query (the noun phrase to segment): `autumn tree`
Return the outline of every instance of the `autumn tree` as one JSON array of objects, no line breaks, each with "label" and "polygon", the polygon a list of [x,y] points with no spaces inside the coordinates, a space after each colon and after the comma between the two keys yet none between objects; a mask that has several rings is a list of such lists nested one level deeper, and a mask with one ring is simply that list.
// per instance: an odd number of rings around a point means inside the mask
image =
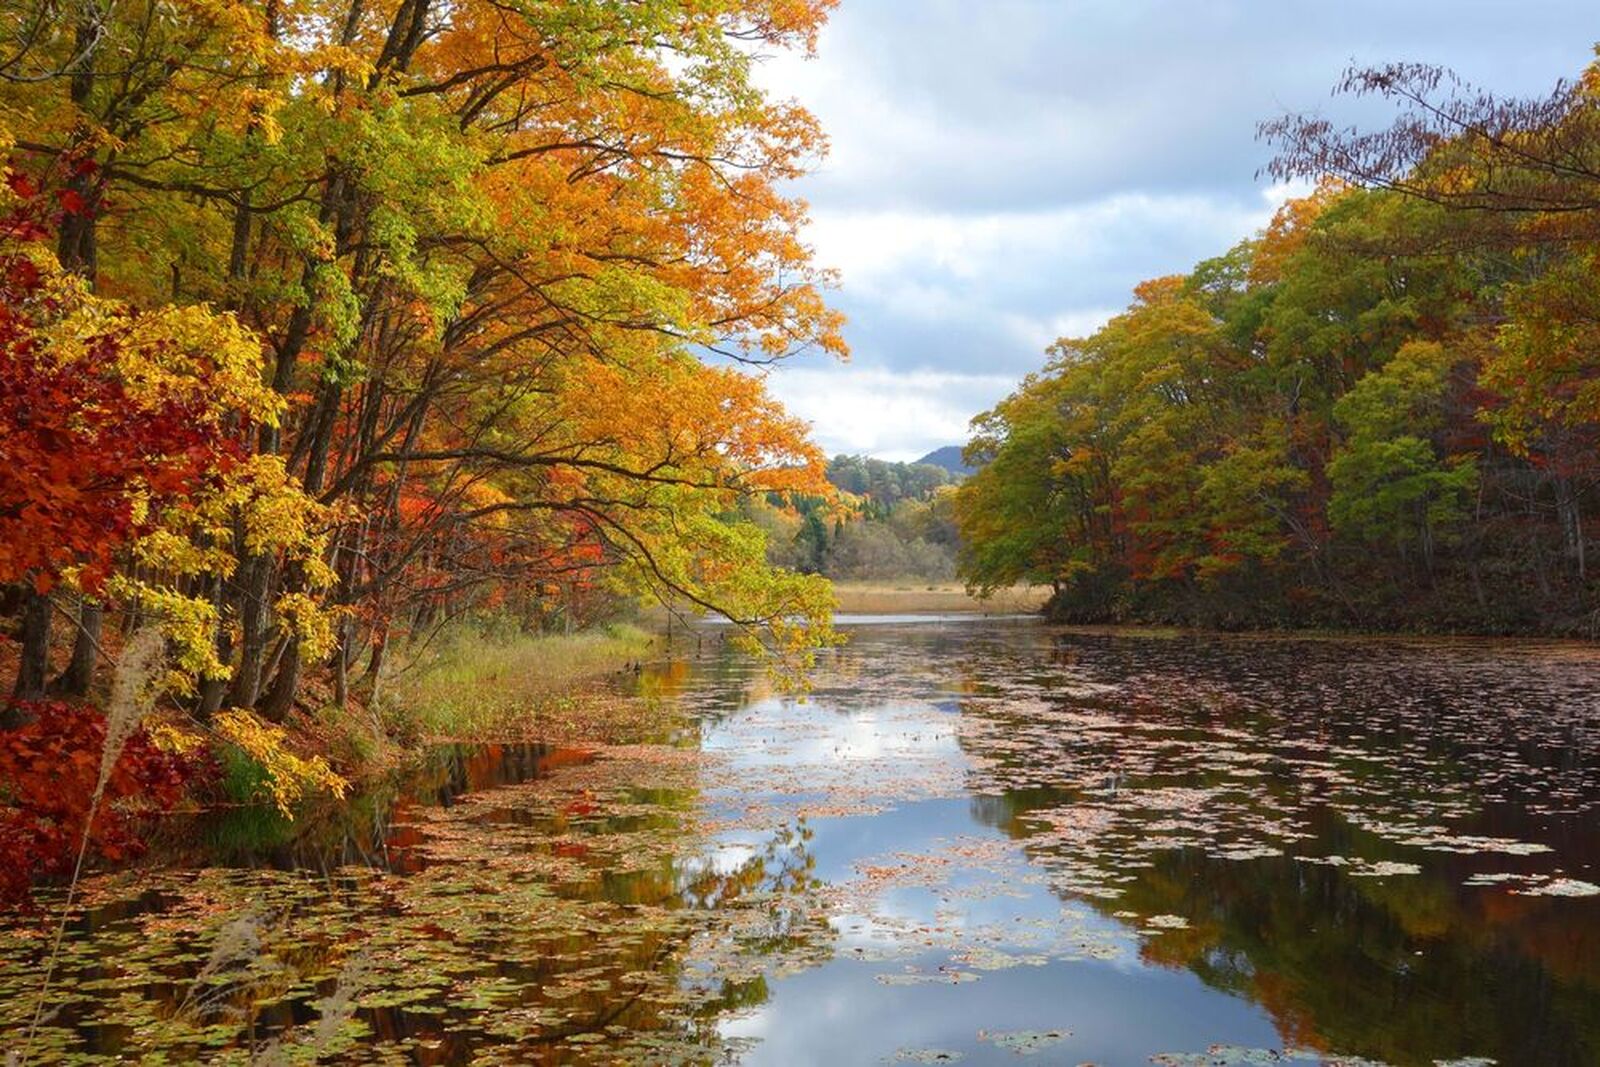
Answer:
[{"label": "autumn tree", "polygon": [[[1388,101],[1398,112],[1390,126],[1371,130],[1339,127],[1322,118],[1290,114],[1262,123],[1259,133],[1279,149],[1267,170],[1280,178],[1332,175],[1356,185],[1389,191],[1397,201],[1439,207],[1450,222],[1407,235],[1413,245],[1421,238],[1443,253],[1489,259],[1488,284],[1479,294],[1479,318],[1497,328],[1498,342],[1482,358],[1484,379],[1504,401],[1486,414],[1502,446],[1534,463],[1543,475],[1529,497],[1545,499],[1556,514],[1578,578],[1585,578],[1586,538],[1579,501],[1599,475],[1588,401],[1598,371],[1581,337],[1593,321],[1591,272],[1600,235],[1600,63],[1592,63],[1575,79],[1558,81],[1546,95],[1508,98],[1467,84],[1448,69],[1414,62],[1348,69],[1336,91]],[[1541,561],[1538,580],[1548,585]]]},{"label": "autumn tree", "polygon": [[[796,478],[825,490],[798,425],[763,415],[772,405],[740,376],[700,366],[694,352],[760,366],[808,349],[844,350],[799,232],[804,207],[778,193],[777,183],[800,172],[822,144],[809,115],[754,89],[749,73],[763,49],[810,47],[830,3],[553,2],[528,5],[311,2],[86,7],[76,26],[17,9],[7,30],[18,46],[0,102],[30,136],[19,142],[18,167],[40,183],[63,182],[92,225],[65,236],[98,288],[140,305],[229,308],[263,340],[266,380],[285,412],[244,439],[267,471],[309,494],[330,519],[320,554],[252,540],[241,512],[229,537],[210,519],[184,536],[238,563],[185,581],[215,607],[215,656],[230,675],[225,689],[203,686],[202,709],[227,703],[284,716],[306,670],[328,662],[341,697],[363,652],[373,686],[392,632],[515,590],[562,588],[544,579],[613,570],[617,587],[730,613],[773,647],[798,648],[791,620],[823,639],[823,595],[765,567],[748,531],[728,525],[729,501]],[[720,436],[683,441],[680,426],[711,411]],[[307,638],[329,624],[337,652]]]},{"label": "autumn tree", "polygon": [[1069,345],[1061,344],[1047,373],[1027,379],[1016,393],[973,421],[976,433],[963,455],[967,463],[979,469],[959,489],[954,512],[961,535],[961,571],[971,586],[985,592],[1023,582],[1084,591],[1093,611],[1104,608],[1105,593],[1120,579],[1106,571],[1121,567],[1119,541],[1111,513],[1111,438],[1097,401],[1094,364]]},{"label": "autumn tree", "polygon": [[[275,422],[282,404],[260,381],[260,345],[231,317],[190,306],[141,311],[91,294],[83,277],[63,269],[42,241],[46,228],[34,219],[36,188],[14,174],[10,220],[0,241],[0,580],[17,588],[24,606],[21,664],[14,692],[18,699],[39,699],[48,681],[49,593],[63,582],[90,597],[102,596],[162,529],[169,512],[183,512],[230,480],[248,459],[238,439],[238,427]],[[88,668],[79,665],[70,688],[82,689]]]},{"label": "autumn tree", "polygon": [[1332,490],[1328,511],[1334,530],[1363,539],[1417,549],[1424,571],[1431,575],[1435,565],[1436,546],[1464,516],[1477,480],[1477,467],[1470,456],[1451,457],[1439,454],[1433,439],[1442,426],[1445,396],[1450,387],[1450,375],[1455,359],[1436,342],[1410,342],[1381,369],[1365,376],[1335,404],[1334,415],[1347,437],[1328,467]]},{"label": "autumn tree", "polygon": [[1330,182],[1280,210],[1265,231],[1183,276],[1143,283],[1127,309],[1089,337],[1058,341],[1044,370],[975,422],[970,458],[984,467],[958,490],[963,575],[980,590],[1020,581],[1052,583],[1057,617],[1243,625],[1315,624],[1476,629],[1582,628],[1592,602],[1584,560],[1598,429],[1586,354],[1594,283],[1571,250],[1549,253],[1466,237],[1462,213],[1403,193]]}]

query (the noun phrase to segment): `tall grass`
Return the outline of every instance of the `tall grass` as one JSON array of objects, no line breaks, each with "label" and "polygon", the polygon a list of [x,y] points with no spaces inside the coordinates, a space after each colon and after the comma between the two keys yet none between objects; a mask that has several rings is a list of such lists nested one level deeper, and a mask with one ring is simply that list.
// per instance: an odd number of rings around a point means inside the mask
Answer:
[{"label": "tall grass", "polygon": [[581,683],[626,671],[651,655],[657,640],[653,634],[630,624],[617,624],[569,635],[542,635],[503,631],[487,625],[462,623],[446,630],[396,673],[382,708],[389,730],[397,735],[457,739],[477,739],[514,734],[536,737],[552,718],[561,717]]},{"label": "tall grass", "polygon": [[939,613],[994,614],[1029,613],[1038,611],[1049,597],[1050,589],[1046,586],[1019,586],[997,590],[989,598],[977,598],[958,583],[929,583],[909,579],[901,582],[862,582],[836,581],[833,587],[842,613]]},{"label": "tall grass", "polygon": [[106,730],[103,742],[96,785],[85,815],[74,865],[42,978],[35,1008],[24,1039],[25,1044],[30,1043],[43,1019],[51,983],[88,849],[95,814],[103,798],[112,773],[126,743],[152,708],[157,694],[154,684],[163,664],[164,643],[158,628],[148,627],[135,632],[126,643],[114,669],[111,691],[106,709]]}]

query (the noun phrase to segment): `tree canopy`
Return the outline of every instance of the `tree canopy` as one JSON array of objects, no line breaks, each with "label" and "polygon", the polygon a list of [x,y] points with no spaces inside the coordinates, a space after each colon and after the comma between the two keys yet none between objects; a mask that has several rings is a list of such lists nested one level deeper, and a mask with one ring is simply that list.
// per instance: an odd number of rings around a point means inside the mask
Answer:
[{"label": "tree canopy", "polygon": [[1393,128],[1372,133],[1336,129],[1320,119],[1289,116],[1261,127],[1280,150],[1272,175],[1320,180],[1314,193],[1287,202],[1264,231],[1187,274],[1143,283],[1130,306],[1089,337],[1058,341],[1045,368],[976,423],[967,458],[982,465],[957,496],[966,580],[985,589],[1022,581],[1053,583],[1060,616],[1090,619],[1155,619],[1240,625],[1320,624],[1442,629],[1585,631],[1594,603],[1585,549],[1600,464],[1593,336],[1599,239],[1591,157],[1600,102],[1600,63],[1539,101],[1507,101],[1463,87],[1446,72],[1411,65],[1350,72],[1343,90],[1386,97],[1402,106]]},{"label": "tree canopy", "polygon": [[61,4],[40,0],[0,13],[0,106],[8,186],[5,408],[35,407],[27,432],[7,435],[0,521],[27,526],[3,560],[29,653],[18,695],[42,691],[50,612],[40,598],[78,594],[80,632],[92,643],[103,611],[155,613],[185,649],[190,689],[204,712],[227,704],[282,718],[309,667],[330,666],[341,700],[353,674],[375,686],[391,638],[477,606],[509,607],[536,621],[591,587],[729,615],[749,642],[792,658],[829,639],[826,583],[767,565],[760,528],[737,519],[739,500],[772,492],[825,491],[825,459],[740,363],[761,366],[809,350],[842,355],[841,320],[821,296],[829,281],[799,237],[805,206],[780,192],[824,147],[810,115],[757,89],[750,72],[763,53],[812,47],[832,0],[444,3],[436,0]]}]

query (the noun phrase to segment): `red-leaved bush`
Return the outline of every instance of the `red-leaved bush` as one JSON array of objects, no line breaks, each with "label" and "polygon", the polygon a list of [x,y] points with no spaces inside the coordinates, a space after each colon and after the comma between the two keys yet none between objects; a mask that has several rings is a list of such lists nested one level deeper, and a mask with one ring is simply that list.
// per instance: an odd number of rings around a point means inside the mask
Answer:
[{"label": "red-leaved bush", "polygon": [[[18,704],[28,722],[17,729],[0,731],[0,903],[26,902],[33,884],[71,875],[97,783],[106,728],[105,716],[90,706],[62,701],[39,701]],[[183,757],[158,749],[141,727],[127,739],[93,814],[87,858],[116,863],[138,854],[144,846],[137,834],[140,816],[172,808],[183,795],[185,783],[197,768]]]}]

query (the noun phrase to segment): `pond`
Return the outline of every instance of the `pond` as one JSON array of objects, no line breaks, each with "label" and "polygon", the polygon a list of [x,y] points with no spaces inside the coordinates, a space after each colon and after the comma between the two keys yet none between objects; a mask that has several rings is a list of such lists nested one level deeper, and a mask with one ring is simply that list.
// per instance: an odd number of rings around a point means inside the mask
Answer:
[{"label": "pond", "polygon": [[441,748],[414,770],[345,805],[284,823],[268,810],[219,812],[163,826],[144,865],[91,878],[66,933],[46,1015],[22,1047],[49,935],[35,917],[0,918],[0,1041],[38,1062],[155,1056],[174,1062],[904,1063],[1562,1065],[1600,1062],[1600,649],[1515,642],[1276,638],[1060,630],[1028,619],[888,619],[847,626],[849,644],[825,656],[806,699],[772,693],[760,668],[707,638],[639,679],[639,700],[676,711],[650,743],[566,749],[503,745]]}]

